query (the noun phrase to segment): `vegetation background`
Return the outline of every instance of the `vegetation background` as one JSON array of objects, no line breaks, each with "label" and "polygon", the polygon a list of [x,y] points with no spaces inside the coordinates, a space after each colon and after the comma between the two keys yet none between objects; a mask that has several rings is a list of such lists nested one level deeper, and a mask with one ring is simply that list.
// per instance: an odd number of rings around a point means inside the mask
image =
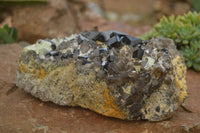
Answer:
[{"label": "vegetation background", "polygon": [[[189,132],[196,133],[200,133],[200,86],[199,81],[200,77],[199,70],[199,22],[200,0],[0,0],[0,133],[84,133],[156,133],[160,132],[165,133],[185,133]],[[176,43],[178,48],[185,58],[186,64],[189,68],[187,72],[187,80],[189,96],[179,110],[175,114],[173,118],[162,122],[154,123],[146,121],[124,121],[112,118],[105,117],[88,110],[80,108],[61,107],[51,103],[44,103],[21,90],[15,87],[15,73],[17,61],[21,50],[26,46],[34,43],[39,39],[51,38],[68,36],[74,33],[78,33],[85,30],[92,30],[96,25],[100,31],[109,30],[116,30],[127,33],[134,37],[141,37],[144,39],[161,36],[173,38]],[[193,25],[193,20],[197,24]],[[186,25],[184,22],[191,23]],[[174,17],[169,16],[174,15]]]}]

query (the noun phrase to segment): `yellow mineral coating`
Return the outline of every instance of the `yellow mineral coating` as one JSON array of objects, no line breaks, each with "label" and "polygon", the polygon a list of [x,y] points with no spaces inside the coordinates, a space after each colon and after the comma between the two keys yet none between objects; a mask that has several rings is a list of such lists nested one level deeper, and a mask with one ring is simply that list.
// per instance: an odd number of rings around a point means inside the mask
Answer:
[{"label": "yellow mineral coating", "polygon": [[187,96],[188,96],[187,93],[186,77],[185,75],[186,73],[186,67],[183,62],[183,60],[180,56],[176,56],[172,61],[172,62],[174,69],[173,71],[175,74],[176,85],[179,90],[180,101],[182,101],[182,103]]},{"label": "yellow mineral coating", "polygon": [[[35,63],[31,64],[32,65],[33,65],[33,67],[31,67],[30,68],[30,64],[23,64],[25,63],[21,62],[18,67],[17,69],[22,73],[28,73],[34,75],[39,78],[42,79],[46,76],[46,72],[44,68],[38,64]],[[38,66],[36,67],[34,67],[34,66]]]},{"label": "yellow mineral coating", "polygon": [[[165,99],[161,99],[163,96],[164,98],[166,93],[165,93],[168,88],[169,87],[165,84],[161,84],[163,85],[161,86],[159,92],[155,92],[147,99],[146,100],[145,104],[142,108],[141,111],[143,114],[145,119],[147,119],[155,121],[155,120],[151,119],[154,118],[155,114],[157,115],[161,115],[163,110],[167,111],[165,112],[171,112],[168,115],[164,116],[163,116],[159,119],[165,120],[171,118],[173,116],[174,112],[169,111],[174,109],[173,108],[172,106],[168,106],[166,103]],[[157,106],[159,106],[161,111],[160,112],[156,112],[155,110]],[[177,106],[178,106],[179,103],[175,101],[173,101],[174,105]],[[150,111],[147,113],[145,113],[145,110]],[[176,98],[176,95],[173,95],[173,97],[175,96]]]},{"label": "yellow mineral coating", "polygon": [[[104,80],[98,81],[97,81],[95,77],[96,77],[95,73],[90,71],[88,75],[81,74],[77,74],[75,67],[73,63],[71,63],[68,65],[63,67],[59,67],[54,70],[51,71],[47,76],[51,81],[48,82],[54,83],[57,81],[57,83],[54,88],[59,88],[60,86],[64,86],[69,87],[72,92],[74,95],[74,99],[71,104],[71,106],[80,106],[84,108],[88,108],[89,109],[97,112],[103,115],[123,119],[124,117],[123,113],[121,113],[113,98],[109,95],[109,89],[107,89],[107,85],[105,81]],[[60,89],[56,90],[55,89],[50,92],[56,92],[52,95],[57,95]],[[89,96],[79,98],[84,93]],[[95,100],[91,97],[96,97]],[[62,79],[66,80],[64,81],[64,83]],[[60,79],[59,81],[56,80]],[[62,92],[65,93],[65,92],[66,91]],[[48,88],[51,89],[53,88]]]},{"label": "yellow mineral coating", "polygon": [[[176,56],[172,61],[173,67],[173,72],[175,75],[175,79],[176,85],[178,89],[176,93],[175,94],[171,99],[174,97],[175,101],[173,101],[174,106],[177,107],[181,104],[182,104],[184,100],[187,96],[187,94],[186,89],[187,91],[185,72],[186,74],[186,67],[184,64],[183,60],[180,56]],[[160,98],[163,97],[163,93],[165,95],[166,90],[169,89],[167,85],[163,83],[159,90],[159,92],[156,92],[151,95],[146,101],[145,104],[141,110],[141,112],[146,115],[144,115],[145,119],[149,119],[150,120],[154,117],[154,113],[151,113],[154,112],[159,114],[162,112],[155,112],[155,109],[159,104],[160,110],[165,110],[165,111],[169,110],[173,110],[174,109],[169,109],[171,108],[167,105],[165,100],[160,101]],[[174,113],[175,112],[172,112],[166,116],[165,116],[161,119],[167,119],[172,117]],[[145,110],[150,110],[151,112],[145,113]],[[178,95],[179,100],[176,100],[176,98]],[[172,73],[171,76],[174,76]],[[156,103],[156,104],[154,103],[155,101]]]},{"label": "yellow mineral coating", "polygon": [[130,54],[131,52],[131,48],[128,46],[126,45],[122,47],[119,52],[121,57],[126,58],[132,59],[132,54]]},{"label": "yellow mineral coating", "polygon": [[105,110],[104,110],[103,114],[107,116],[114,117],[122,119],[125,117],[123,113],[121,112],[120,112],[119,108],[115,103],[115,102],[111,96],[109,94],[109,90],[107,89],[105,89],[104,94],[105,99],[105,103],[103,107],[104,107]]},{"label": "yellow mineral coating", "polygon": [[[23,49],[23,53],[24,51],[25,53],[31,50],[35,51],[36,53],[37,54],[38,54],[41,59],[45,59],[45,56],[44,55],[48,52],[46,51],[51,51],[52,47],[51,49],[51,43],[47,41],[43,40],[42,41],[41,39],[42,43],[37,42],[33,45],[28,46]],[[63,41],[64,40],[56,39],[52,39],[52,40],[58,47]],[[65,41],[68,41],[73,39],[78,36],[76,35],[78,34],[73,34],[69,37],[65,37]]]},{"label": "yellow mineral coating", "polygon": [[18,68],[19,71],[23,73],[26,73],[26,69],[25,65],[21,64]]},{"label": "yellow mineral coating", "polygon": [[[81,101],[75,101],[77,102],[76,104],[80,106],[86,108],[90,108],[88,109],[93,110],[99,113],[107,116],[119,118],[123,119],[124,117],[123,113],[121,113],[118,107],[115,103],[114,99],[109,95],[109,89],[107,89],[107,85],[105,81],[103,80],[100,81],[94,80],[96,76],[94,72],[90,72],[89,75],[83,77],[79,75],[79,78],[85,81],[86,79],[90,79],[87,81],[89,81],[86,86],[78,84],[78,86],[74,86],[73,90],[75,90],[74,93],[75,95],[81,92],[77,92],[78,91],[83,90],[81,93],[85,90],[89,90],[84,93],[88,93],[90,91],[90,96],[92,97],[96,97],[95,100],[93,99],[82,98]],[[91,90],[90,90],[87,89],[92,88]],[[75,82],[77,82],[76,80]],[[89,88],[87,88],[88,86]]]},{"label": "yellow mineral coating", "polygon": [[46,76],[46,72],[45,69],[40,67],[40,69],[37,69],[36,72],[37,78],[38,76],[41,80],[42,79]]},{"label": "yellow mineral coating", "polygon": [[104,44],[104,43],[100,41],[96,41],[97,44],[100,45]]}]

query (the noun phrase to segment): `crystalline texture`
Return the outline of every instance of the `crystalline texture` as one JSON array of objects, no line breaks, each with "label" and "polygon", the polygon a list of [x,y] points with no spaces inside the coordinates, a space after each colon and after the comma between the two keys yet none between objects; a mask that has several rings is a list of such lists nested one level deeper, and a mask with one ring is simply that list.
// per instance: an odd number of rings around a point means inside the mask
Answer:
[{"label": "crystalline texture", "polygon": [[184,61],[179,53],[178,53],[172,40],[159,38],[143,42],[142,40],[117,31],[106,31],[102,32],[88,31],[77,35],[72,35],[71,37],[62,39],[58,38],[52,40],[48,39],[39,41],[35,44],[24,48],[21,54],[18,67],[16,74],[16,84],[21,88],[44,101],[50,101],[60,105],[75,106],[80,106],[94,111],[107,116],[130,120],[145,119],[152,121],[160,121],[171,117],[174,112],[182,103],[187,96],[187,88],[185,78],[186,68],[184,64]]}]

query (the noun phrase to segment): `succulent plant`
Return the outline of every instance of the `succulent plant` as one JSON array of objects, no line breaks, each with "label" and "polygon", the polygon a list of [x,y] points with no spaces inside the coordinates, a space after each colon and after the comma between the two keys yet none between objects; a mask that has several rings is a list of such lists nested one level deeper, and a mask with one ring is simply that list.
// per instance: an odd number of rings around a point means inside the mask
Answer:
[{"label": "succulent plant", "polygon": [[17,31],[15,27],[9,27],[8,25],[4,25],[4,27],[2,28],[0,28],[0,44],[10,44],[16,42],[17,38]]},{"label": "succulent plant", "polygon": [[200,12],[200,1],[198,0],[191,0],[191,5],[193,9],[199,12]]},{"label": "succulent plant", "polygon": [[164,15],[161,19],[159,23],[155,25],[153,29],[149,32],[145,33],[141,38],[143,40],[148,40],[148,39],[160,37],[169,38],[173,39],[176,44],[177,48],[183,56],[185,60],[185,62],[188,68],[192,68],[197,71],[200,71],[200,13],[194,12],[188,12],[188,13],[181,16],[176,17],[173,15],[168,18],[167,19]]}]

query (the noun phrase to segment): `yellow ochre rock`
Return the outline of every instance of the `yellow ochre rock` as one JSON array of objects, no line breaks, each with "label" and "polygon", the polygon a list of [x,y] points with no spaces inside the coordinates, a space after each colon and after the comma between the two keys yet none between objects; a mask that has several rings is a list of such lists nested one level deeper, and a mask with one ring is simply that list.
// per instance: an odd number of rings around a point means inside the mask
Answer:
[{"label": "yellow ochre rock", "polygon": [[25,47],[21,53],[16,75],[16,85],[36,97],[44,101],[50,101],[58,105],[73,106],[80,106],[89,109],[106,116],[129,120],[138,120],[142,119],[152,121],[160,121],[170,118],[184,101],[187,96],[186,76],[186,69],[183,58],[178,52],[172,40],[161,38],[144,41],[130,36],[124,33],[116,31],[106,31],[102,32],[92,31],[88,31],[73,35],[62,39],[58,38],[53,39],[39,40],[35,44]]}]

